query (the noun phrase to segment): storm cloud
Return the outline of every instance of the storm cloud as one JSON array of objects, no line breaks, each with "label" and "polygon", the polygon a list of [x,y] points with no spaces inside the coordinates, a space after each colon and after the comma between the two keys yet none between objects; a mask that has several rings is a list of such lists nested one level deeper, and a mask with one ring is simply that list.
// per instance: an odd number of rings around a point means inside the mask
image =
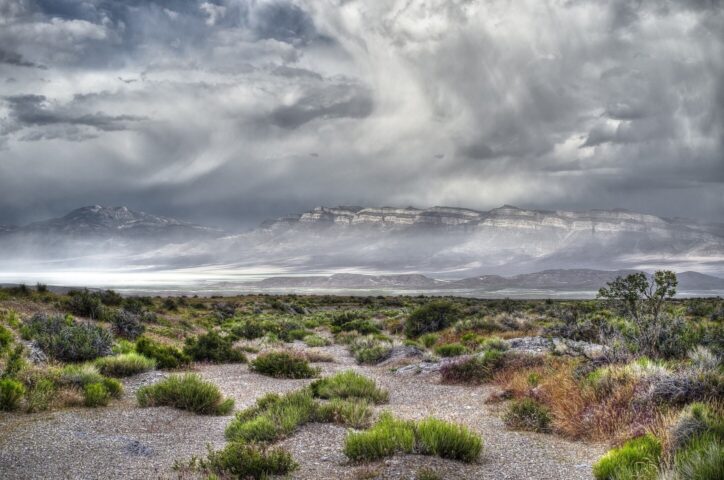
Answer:
[{"label": "storm cloud", "polygon": [[113,204],[230,228],[252,226],[267,217],[306,210],[316,205],[445,205],[484,209],[505,205],[559,209],[624,208],[667,216],[687,216],[724,221],[724,3],[714,0],[545,0],[426,0],[344,0],[320,2],[301,0],[116,0],[0,0],[0,224],[26,223],[88,204]]}]

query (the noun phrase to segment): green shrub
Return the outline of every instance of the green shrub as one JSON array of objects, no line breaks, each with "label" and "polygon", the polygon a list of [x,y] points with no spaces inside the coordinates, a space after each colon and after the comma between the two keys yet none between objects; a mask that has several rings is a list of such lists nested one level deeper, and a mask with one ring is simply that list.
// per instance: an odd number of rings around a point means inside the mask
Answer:
[{"label": "green shrub", "polygon": [[0,324],[0,355],[4,354],[4,353],[9,347],[13,341],[13,336],[10,330]]},{"label": "green shrub", "polygon": [[226,445],[224,449],[210,453],[204,467],[217,474],[240,479],[265,479],[271,476],[286,475],[298,468],[290,453],[280,448],[266,449],[257,445],[252,445],[235,442]]},{"label": "green shrub", "polygon": [[156,361],[136,353],[127,353],[119,355],[97,359],[95,363],[101,374],[113,377],[124,377],[133,375],[154,369],[156,365]]},{"label": "green shrub", "polygon": [[76,362],[90,360],[110,354],[112,350],[113,338],[109,331],[95,325],[83,323],[79,324],[70,319],[59,316],[53,316],[49,317],[43,314],[35,314],[24,326],[24,333],[35,340],[40,348],[49,355],[58,360],[69,362]]},{"label": "green shrub", "polygon": [[440,356],[445,357],[450,357],[462,355],[468,353],[468,349],[464,345],[457,343],[450,343],[441,345],[435,348],[435,353]]},{"label": "green shrub", "polygon": [[372,414],[372,410],[369,402],[361,399],[345,400],[338,398],[334,398],[328,402],[318,405],[316,415],[317,421],[328,423],[336,423],[345,425],[349,427],[358,429],[368,426]]},{"label": "green shrub", "polygon": [[110,399],[110,394],[103,383],[89,383],[83,388],[84,402],[85,406],[90,407],[106,406]]},{"label": "green shrub", "polygon": [[140,316],[127,310],[123,309],[114,312],[110,317],[113,331],[116,335],[130,340],[134,340],[145,332],[145,326],[142,324]]},{"label": "green shrub", "polygon": [[549,432],[551,419],[549,410],[534,400],[529,398],[519,400],[513,400],[509,405],[503,417],[505,423],[509,428],[539,432]]},{"label": "green shrub", "polygon": [[620,480],[648,479],[652,471],[654,479],[662,451],[661,442],[651,434],[647,434],[628,441],[620,447],[612,449],[602,456],[593,466],[593,472],[596,480]]},{"label": "green shrub", "polygon": [[437,334],[432,333],[428,333],[423,335],[422,334],[419,338],[419,339],[426,348],[431,348],[437,341],[439,337]]},{"label": "green shrub", "polygon": [[24,356],[23,357],[24,347],[22,344],[18,344],[11,350],[6,359],[4,369],[0,375],[0,379],[5,378],[14,378],[22,371],[26,364]]},{"label": "green shrub", "polygon": [[330,399],[338,398],[343,399],[354,398],[367,400],[376,404],[387,403],[389,396],[387,391],[378,387],[375,381],[353,371],[349,370],[337,374],[314,381],[310,386],[314,396],[319,398]]},{"label": "green shrub", "polygon": [[238,363],[247,361],[243,351],[233,348],[233,341],[228,337],[223,337],[214,331],[210,331],[195,338],[187,339],[184,349],[184,353],[196,361],[206,361],[214,363]]},{"label": "green shrub", "polygon": [[504,363],[504,354],[496,350],[490,350],[478,355],[462,360],[456,361],[443,365],[440,370],[441,376],[443,383],[463,383],[474,384],[488,381],[493,375]]},{"label": "green shrub", "polygon": [[155,360],[158,368],[165,369],[175,369],[190,364],[191,358],[175,347],[161,344],[144,337],[137,339],[136,346],[136,351],[144,356]]},{"label": "green shrub", "polygon": [[106,389],[111,397],[120,398],[123,391],[123,387],[121,383],[117,380],[112,378],[103,378],[102,384]]},{"label": "green shrub", "polygon": [[463,426],[432,418],[428,418],[416,423],[416,435],[419,451],[424,454],[435,455],[443,458],[461,461],[470,463],[478,459],[482,449],[482,439]]},{"label": "green shrub", "polygon": [[415,477],[415,480],[443,480],[443,477],[434,470],[424,467],[418,470]]},{"label": "green shrub", "polygon": [[93,293],[86,289],[78,291],[71,291],[68,293],[69,297],[67,302],[67,306],[70,312],[77,316],[88,317],[94,319],[102,319],[105,313],[105,309],[101,301],[100,295],[97,293]]},{"label": "green shrub", "polygon": [[459,319],[460,313],[456,305],[451,302],[442,300],[434,300],[414,310],[407,319],[405,327],[405,334],[411,338],[415,338],[423,334],[431,332],[435,332],[446,328]]},{"label": "green shrub", "polygon": [[490,350],[505,351],[509,348],[507,343],[503,339],[496,337],[492,337],[483,340],[479,345],[485,350]]},{"label": "green shrub", "polygon": [[388,358],[392,350],[392,345],[388,342],[379,340],[372,336],[355,338],[349,345],[349,349],[358,363],[365,364],[376,364]]},{"label": "green shrub", "polygon": [[135,353],[135,343],[124,339],[120,339],[112,348],[112,352],[115,354],[120,354]]},{"label": "green shrub", "polygon": [[255,406],[237,413],[234,420],[227,427],[225,432],[226,438],[230,441],[257,442],[271,442],[282,438],[294,432],[298,427],[314,420],[315,419],[316,405],[309,389],[302,389],[282,396],[275,394],[268,394],[258,399]]},{"label": "green shrub", "polygon": [[369,430],[358,432],[350,431],[345,439],[344,452],[347,457],[354,461],[373,461],[399,453],[412,453],[415,445],[415,432],[413,423],[396,419],[388,412],[384,412],[377,423]]},{"label": "green shrub", "polygon": [[303,338],[304,343],[309,347],[322,347],[330,345],[331,342],[325,338],[315,334],[311,334],[313,335],[308,335]]},{"label": "green shrub", "polygon": [[312,378],[319,374],[319,369],[311,367],[305,357],[300,355],[284,351],[261,353],[250,363],[251,370],[261,374],[277,378],[290,378],[295,379],[308,378]]},{"label": "green shrub", "polygon": [[15,410],[19,407],[21,399],[25,393],[25,388],[21,382],[11,379],[0,380],[0,410],[5,411],[10,411]]},{"label": "green shrub", "polygon": [[183,375],[172,375],[166,379],[152,385],[143,387],[137,391],[137,398],[139,405],[143,407],[156,406],[168,406],[201,414],[210,415],[226,415],[232,411],[234,404],[233,399],[224,399],[218,388],[212,383],[203,380],[198,374],[185,374]]},{"label": "green shrub", "polygon": [[684,480],[698,480],[719,479],[724,478],[724,441],[722,435],[711,431],[705,433],[690,441],[686,447],[676,453],[674,462],[676,471],[678,475],[677,479]]},{"label": "green shrub", "polygon": [[30,413],[48,410],[55,394],[56,390],[56,386],[50,379],[42,378],[29,387],[26,396],[27,411]]},{"label": "green shrub", "polygon": [[58,382],[62,385],[69,385],[82,388],[86,385],[92,383],[102,383],[104,378],[100,373],[98,369],[95,365],[87,363],[88,364],[75,364],[65,365],[60,371],[58,375]]}]

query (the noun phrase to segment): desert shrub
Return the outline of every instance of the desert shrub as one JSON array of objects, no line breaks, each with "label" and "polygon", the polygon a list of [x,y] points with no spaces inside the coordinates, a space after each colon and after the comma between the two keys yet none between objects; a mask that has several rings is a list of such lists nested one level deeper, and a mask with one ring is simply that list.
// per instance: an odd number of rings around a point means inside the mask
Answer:
[{"label": "desert shrub", "polygon": [[186,365],[191,362],[191,358],[183,352],[175,347],[161,344],[144,337],[140,337],[136,342],[135,348],[138,353],[148,358],[155,360],[158,368],[165,369],[175,369]]},{"label": "desert shrub", "polygon": [[479,436],[469,431],[466,427],[433,418],[428,418],[418,422],[415,427],[418,449],[421,453],[438,456],[443,458],[467,462],[473,462],[478,458],[482,450],[482,441]]},{"label": "desert shrub", "polygon": [[486,316],[484,317],[470,317],[460,320],[454,324],[455,331],[459,333],[468,331],[472,331],[485,334],[507,330],[507,328],[502,325],[495,319],[491,317]]},{"label": "desert shrub", "polygon": [[688,356],[691,362],[693,367],[700,371],[712,371],[718,369],[722,362],[722,358],[707,348],[699,345],[692,350],[688,352]]},{"label": "desert shrub", "polygon": [[124,309],[115,311],[110,317],[110,321],[112,326],[113,331],[116,335],[130,340],[134,340],[145,332],[145,326],[142,324],[140,316]]},{"label": "desert shrub", "polygon": [[515,429],[526,430],[538,432],[548,432],[550,428],[551,419],[549,410],[541,404],[530,398],[525,398],[520,400],[513,400],[509,405],[503,417],[505,424],[509,427]]},{"label": "desert shrub", "polygon": [[290,378],[294,379],[307,378],[313,378],[319,373],[318,369],[309,366],[307,359],[304,356],[284,351],[276,351],[263,353],[259,355],[251,362],[250,366],[251,370],[261,374],[277,378]]},{"label": "desert shrub", "polygon": [[103,378],[102,384],[106,389],[111,397],[116,398],[120,398],[122,394],[123,390],[122,384],[118,380],[111,378]]},{"label": "desert shrub", "polygon": [[194,338],[187,338],[184,348],[184,353],[190,357],[197,361],[207,361],[215,363],[237,363],[246,361],[246,357],[241,350],[233,348],[233,343],[230,337],[223,337],[213,330]]},{"label": "desert shrub", "polygon": [[26,408],[29,413],[44,411],[49,409],[56,392],[56,386],[52,380],[45,378],[41,378],[28,387],[26,398]]},{"label": "desert shrub", "polygon": [[372,336],[355,338],[349,345],[349,349],[358,363],[365,364],[376,364],[388,358],[392,350],[392,345],[388,342],[379,340]]},{"label": "desert shrub", "polygon": [[436,300],[428,303],[414,310],[407,319],[405,329],[405,333],[408,337],[415,338],[423,334],[431,332],[435,332],[446,328],[459,319],[460,313],[456,305],[448,301]]},{"label": "desert shrub", "polygon": [[5,378],[14,378],[22,371],[26,364],[24,356],[23,357],[24,347],[22,344],[17,344],[9,353],[5,361],[4,369],[0,375],[0,379]]},{"label": "desert shrub", "polygon": [[334,335],[334,342],[338,344],[344,345],[348,345],[360,337],[359,333],[355,331],[349,332],[341,332]]},{"label": "desert shrub", "polygon": [[596,480],[610,480],[629,479],[634,480],[639,479],[643,480],[648,478],[655,479],[662,450],[660,441],[650,433],[628,441],[624,444],[607,452],[593,465],[593,472]]},{"label": "desert shrub", "polygon": [[98,383],[103,381],[103,377],[95,365],[88,363],[84,364],[73,364],[65,365],[58,373],[57,377],[60,384],[65,385],[70,385],[78,387],[83,387],[90,383]]},{"label": "desert shrub", "polygon": [[558,321],[543,330],[543,336],[560,337],[578,341],[597,342],[601,334],[607,330],[605,323],[605,318],[599,315],[585,315],[581,316],[577,310],[567,310],[559,314]]},{"label": "desert shrub", "polygon": [[724,436],[720,433],[708,432],[691,440],[686,447],[677,452],[674,459],[675,468],[677,475],[677,479],[684,480],[698,480],[719,479],[724,478]]},{"label": "desert shrub", "polygon": [[505,351],[509,348],[507,343],[503,339],[496,337],[492,337],[483,340],[480,344],[481,348],[485,350],[492,350]]},{"label": "desert shrub", "polygon": [[258,399],[255,406],[237,413],[236,417],[227,427],[225,432],[226,438],[230,441],[257,442],[271,442],[282,438],[294,432],[298,427],[314,420],[315,419],[316,405],[309,389],[302,389],[282,396],[275,394],[268,394]]},{"label": "desert shrub", "polygon": [[286,475],[298,468],[290,453],[281,448],[267,449],[260,446],[233,442],[226,445],[222,450],[210,452],[207,460],[203,463],[204,468],[216,474],[241,479],[264,479],[271,476]]},{"label": "desert shrub", "polygon": [[708,405],[701,403],[692,403],[680,412],[677,419],[671,426],[668,433],[670,448],[675,451],[685,447],[690,440],[710,431],[724,438],[724,420],[721,413],[716,411]]},{"label": "desert shrub", "polygon": [[445,357],[450,357],[459,356],[468,353],[468,349],[464,345],[457,343],[451,343],[447,344],[440,345],[435,348],[435,353],[440,356]]},{"label": "desert shrub", "polygon": [[424,467],[419,469],[416,473],[415,480],[443,480],[442,476],[434,470],[429,468]]},{"label": "desert shrub", "polygon": [[10,330],[0,324],[0,355],[4,354],[4,352],[8,349],[11,344],[13,340],[13,336]]},{"label": "desert shrub", "polygon": [[304,343],[309,347],[322,347],[330,345],[331,342],[325,338],[315,334],[311,334],[313,335],[308,335],[303,338]]},{"label": "desert shrub", "polygon": [[422,335],[419,337],[419,341],[427,348],[431,348],[437,341],[439,337],[439,335],[432,333],[429,333]]},{"label": "desert shrub", "polygon": [[496,350],[489,350],[481,354],[477,355],[473,357],[445,364],[440,369],[441,376],[443,383],[467,383],[471,384],[480,383],[490,380],[495,372],[503,366],[505,362],[506,355]]},{"label": "desert shrub", "polygon": [[129,376],[154,369],[156,365],[156,361],[136,353],[128,353],[114,356],[100,358],[95,361],[95,364],[98,368],[101,374],[113,377],[122,377]]},{"label": "desert shrub", "polygon": [[135,343],[124,339],[119,339],[113,346],[111,351],[115,354],[124,354],[131,353],[135,352]]},{"label": "desert shrub", "polygon": [[347,457],[354,461],[372,461],[399,453],[412,453],[415,445],[414,423],[396,419],[388,412],[384,412],[377,423],[369,430],[358,432],[349,432],[345,440],[344,452]]},{"label": "desert shrub", "polygon": [[24,334],[34,339],[40,348],[47,354],[58,360],[73,362],[91,360],[111,353],[113,340],[109,331],[95,325],[83,323],[79,324],[70,319],[59,316],[48,316],[41,314],[35,314],[24,326]]},{"label": "desert shrub", "polygon": [[303,353],[304,357],[310,362],[315,363],[315,362],[322,363],[334,363],[336,359],[332,355],[324,352],[314,351],[307,351]]},{"label": "desert shrub", "polygon": [[389,397],[388,392],[378,387],[375,381],[353,371],[349,370],[337,374],[314,381],[310,386],[312,392],[315,397],[326,399],[347,399],[351,398],[362,399],[378,404],[387,402]]},{"label": "desert shrub", "polygon": [[99,383],[89,383],[83,387],[84,405],[90,407],[107,406],[111,396],[109,391],[103,383],[97,382]]},{"label": "desert shrub", "polygon": [[371,405],[365,400],[358,399],[350,400],[344,400],[336,398],[324,403],[318,405],[316,412],[317,421],[329,423],[338,423],[349,427],[358,429],[368,426],[372,413]]},{"label": "desert shrub", "polygon": [[76,315],[93,319],[103,319],[105,314],[105,308],[98,293],[93,293],[86,289],[71,291],[68,294],[67,307],[70,312]]},{"label": "desert shrub", "polygon": [[168,406],[201,414],[210,415],[226,415],[232,411],[234,404],[233,399],[224,399],[218,388],[213,383],[205,381],[197,374],[185,374],[183,375],[173,375],[155,384],[143,387],[137,391],[137,398],[139,405],[143,407],[156,406]]},{"label": "desert shrub", "polygon": [[11,411],[19,408],[20,402],[25,393],[25,388],[21,382],[11,379],[2,379],[0,382],[0,410],[5,411]]}]

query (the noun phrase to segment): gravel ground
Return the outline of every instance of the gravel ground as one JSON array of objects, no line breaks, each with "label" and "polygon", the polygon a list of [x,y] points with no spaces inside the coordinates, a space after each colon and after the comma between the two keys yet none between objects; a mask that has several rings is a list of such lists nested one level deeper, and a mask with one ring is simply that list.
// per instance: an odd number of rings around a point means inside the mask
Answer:
[{"label": "gravel ground", "polygon": [[[290,450],[300,466],[291,478],[308,479],[355,479],[359,478],[414,479],[416,471],[422,467],[434,468],[444,479],[591,479],[591,465],[604,451],[604,446],[564,441],[556,436],[506,430],[493,406],[483,403],[494,388],[488,386],[472,387],[441,385],[437,374],[395,375],[385,368],[357,366],[342,346],[319,348],[337,358],[336,363],[319,363],[324,375],[351,368],[373,378],[390,391],[390,403],[379,407],[407,419],[418,419],[429,415],[462,423],[481,434],[484,439],[484,452],[480,462],[471,465],[418,455],[401,455],[379,462],[363,465],[350,465],[342,453],[345,428],[333,425],[312,424],[306,426],[279,444]],[[217,449],[225,444],[223,432],[231,417],[200,416],[165,407],[140,409],[135,406],[135,392],[139,386],[157,381],[166,374],[159,372],[149,372],[125,381],[125,397],[106,408],[90,409],[82,408],[35,414],[0,413],[0,479],[129,479],[176,478],[172,468],[174,461],[204,455],[208,444]],[[237,410],[252,405],[255,399],[268,392],[287,392],[307,384],[309,380],[281,380],[250,373],[246,365],[201,365],[196,368],[203,377],[216,383],[224,393],[235,398]]]}]

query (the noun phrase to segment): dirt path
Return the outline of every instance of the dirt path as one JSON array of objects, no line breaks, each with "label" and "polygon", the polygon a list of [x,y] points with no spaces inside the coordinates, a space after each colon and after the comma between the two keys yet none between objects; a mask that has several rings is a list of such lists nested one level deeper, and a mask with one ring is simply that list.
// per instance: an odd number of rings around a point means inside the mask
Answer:
[{"label": "dirt path", "polygon": [[[415,419],[430,415],[464,424],[481,434],[484,440],[484,452],[480,463],[470,465],[419,455],[396,456],[385,461],[360,466],[348,465],[342,451],[345,428],[327,424],[310,424],[281,442],[301,465],[291,478],[308,479],[356,479],[367,473],[369,478],[413,479],[416,471],[423,466],[434,468],[446,479],[591,479],[591,465],[604,450],[603,446],[568,442],[551,435],[507,431],[491,406],[483,404],[492,387],[468,387],[439,385],[437,375],[395,375],[383,368],[357,366],[341,346],[333,346],[322,349],[338,358],[336,363],[319,363],[324,375],[351,368],[373,378],[390,391],[390,403],[378,408],[391,410],[397,417]],[[0,479],[66,478],[71,479],[140,479],[177,477],[171,469],[174,461],[205,455],[207,443],[218,449],[225,444],[223,431],[232,418],[199,416],[165,407],[140,409],[135,407],[134,394],[139,385],[155,382],[164,373],[150,372],[126,381],[126,391],[122,400],[107,408],[95,409],[74,409],[40,414],[0,414]],[[224,393],[235,398],[237,410],[252,405],[256,398],[268,392],[285,392],[304,386],[308,380],[278,380],[250,373],[246,365],[203,365],[197,371],[218,385]]]}]

